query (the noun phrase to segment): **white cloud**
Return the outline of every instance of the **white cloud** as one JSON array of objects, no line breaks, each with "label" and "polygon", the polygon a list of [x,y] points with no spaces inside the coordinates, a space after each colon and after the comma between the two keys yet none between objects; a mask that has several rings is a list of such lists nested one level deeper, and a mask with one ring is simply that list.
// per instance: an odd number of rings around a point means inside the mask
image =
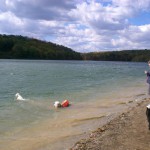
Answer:
[{"label": "white cloud", "polygon": [[2,7],[4,7],[6,11],[10,11],[16,15],[16,16],[29,19],[36,20],[57,20],[61,18],[65,20],[66,19],[69,17],[66,14],[68,10],[75,7],[74,2],[75,1],[65,0],[29,0],[5,0],[5,5]]},{"label": "white cloud", "polygon": [[149,38],[150,32],[150,25],[145,25],[141,26],[129,26],[129,28],[121,31],[119,35],[119,38],[115,39],[112,40],[112,44],[116,47],[120,47],[124,49],[132,49],[139,48],[137,49],[144,48],[149,48],[150,46],[149,42],[150,40],[150,36]]},{"label": "white cloud", "polygon": [[23,20],[21,20],[21,19],[17,17],[13,14],[10,12],[3,12],[5,13],[0,13],[0,22],[1,26],[0,31],[2,33],[6,31],[7,32],[13,34],[11,33],[16,32],[20,30],[24,24]]},{"label": "white cloud", "polygon": [[99,33],[104,30],[111,30],[109,31],[116,30],[121,30],[128,26],[127,16],[130,16],[131,12],[131,10],[129,9],[123,9],[119,7],[108,6],[104,7],[102,4],[94,2],[92,2],[88,4],[84,2],[84,3],[77,5],[77,9],[73,9],[70,13],[69,15],[77,19],[80,23],[85,25],[86,26],[95,30]]},{"label": "white cloud", "polygon": [[150,9],[150,0],[96,0],[72,0],[74,1],[66,0],[12,0],[1,0],[0,11],[0,25],[1,23],[0,32],[2,34],[19,34],[33,37],[46,40],[51,40],[56,43],[61,44],[82,52],[88,51],[109,50],[123,49],[142,48],[146,48],[150,47],[149,40],[150,28],[150,24],[144,24],[139,26],[135,24],[130,25],[130,20],[141,12],[148,12]]}]

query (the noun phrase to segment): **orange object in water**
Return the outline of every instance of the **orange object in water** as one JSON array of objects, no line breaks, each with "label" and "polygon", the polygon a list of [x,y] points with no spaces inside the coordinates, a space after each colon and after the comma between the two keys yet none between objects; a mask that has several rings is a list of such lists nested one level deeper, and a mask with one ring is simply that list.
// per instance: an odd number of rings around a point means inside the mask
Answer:
[{"label": "orange object in water", "polygon": [[68,107],[69,105],[69,101],[68,100],[64,100],[61,105],[63,106],[61,107]]}]

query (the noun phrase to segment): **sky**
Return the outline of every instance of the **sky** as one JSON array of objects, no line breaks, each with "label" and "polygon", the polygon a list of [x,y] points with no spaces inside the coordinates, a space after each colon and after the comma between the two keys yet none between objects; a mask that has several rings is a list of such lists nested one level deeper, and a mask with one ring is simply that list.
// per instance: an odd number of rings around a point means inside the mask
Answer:
[{"label": "sky", "polygon": [[143,49],[150,49],[150,0],[1,0],[0,9],[0,34],[13,35],[20,35],[38,39],[51,42],[65,46],[71,48],[76,51],[81,52],[91,52],[120,50]]}]

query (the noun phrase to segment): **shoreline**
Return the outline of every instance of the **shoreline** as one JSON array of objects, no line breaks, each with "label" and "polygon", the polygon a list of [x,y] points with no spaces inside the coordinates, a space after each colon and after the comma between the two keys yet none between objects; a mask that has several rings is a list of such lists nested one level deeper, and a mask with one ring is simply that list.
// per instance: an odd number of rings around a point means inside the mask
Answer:
[{"label": "shoreline", "polygon": [[148,150],[150,149],[150,145],[149,141],[150,137],[150,132],[148,129],[148,124],[145,112],[146,112],[146,105],[150,103],[150,99],[144,99],[140,101],[136,101],[128,102],[132,104],[125,110],[112,118],[102,126],[91,132],[87,137],[80,140],[73,145],[69,150],[88,150],[86,149],[95,150],[127,150],[125,149],[131,150],[135,149],[138,150],[142,149],[143,150]]},{"label": "shoreline", "polygon": [[[64,124],[67,129],[67,133],[63,134],[66,130],[61,130],[62,123],[61,120],[58,120],[57,124],[53,123],[54,124],[50,124],[51,121],[49,119],[42,122],[37,126],[33,126],[32,128],[28,127],[23,132],[22,130],[21,135],[16,132],[16,133],[11,136],[10,137],[8,141],[7,140],[5,141],[6,137],[1,139],[0,143],[2,143],[1,148],[6,150],[10,148],[10,146],[12,150],[14,150],[17,148],[21,148],[22,150],[39,149],[43,149],[48,150],[46,149],[54,150],[58,149],[56,150],[68,149],[73,146],[76,142],[87,137],[91,138],[93,133],[97,128],[101,128],[106,125],[112,120],[116,118],[119,114],[128,110],[128,108],[132,108],[133,107],[138,103],[142,101],[141,96],[145,96],[144,94],[140,94],[135,96],[136,99],[132,100],[124,101],[123,102],[115,103],[115,101],[113,101],[113,105],[111,107],[111,112],[109,107],[105,107],[108,105],[101,105],[101,107],[98,105],[92,107],[92,110],[97,111],[100,109],[109,110],[109,113],[105,114],[106,115],[100,114],[104,111],[100,111],[99,114],[94,117],[92,113],[92,117],[88,116],[87,118],[83,118],[73,119],[69,120]],[[54,131],[54,129],[51,133],[50,130],[52,127],[57,128],[57,133],[61,135],[57,139],[53,137]],[[88,112],[91,105],[85,107],[88,108]],[[78,111],[83,108],[82,106],[76,111]],[[29,133],[34,133],[32,134],[29,137]],[[69,108],[66,112],[67,113],[69,112]],[[73,111],[73,108],[70,110]],[[80,132],[81,127],[82,131]]]}]

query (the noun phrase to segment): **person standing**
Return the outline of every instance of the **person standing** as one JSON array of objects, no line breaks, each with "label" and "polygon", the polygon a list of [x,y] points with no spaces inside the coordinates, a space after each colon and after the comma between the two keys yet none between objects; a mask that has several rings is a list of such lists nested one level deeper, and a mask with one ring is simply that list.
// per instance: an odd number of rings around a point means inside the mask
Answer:
[{"label": "person standing", "polygon": [[[150,69],[149,71],[145,71],[145,73],[147,76],[148,89],[148,96],[150,96]],[[150,68],[150,61],[148,61],[148,65]]]}]

